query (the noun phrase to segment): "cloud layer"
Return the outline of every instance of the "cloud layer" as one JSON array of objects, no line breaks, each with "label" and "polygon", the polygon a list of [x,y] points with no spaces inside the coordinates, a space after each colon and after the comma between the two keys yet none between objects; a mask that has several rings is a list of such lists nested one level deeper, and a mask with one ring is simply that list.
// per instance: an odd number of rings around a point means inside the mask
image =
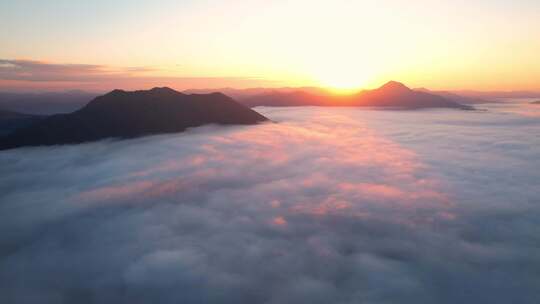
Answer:
[{"label": "cloud layer", "polygon": [[0,301],[7,303],[466,303],[532,303],[540,297],[540,194],[538,188],[540,156],[540,122],[534,118],[496,112],[465,113],[457,111],[403,112],[308,108],[286,109],[259,109],[276,122],[250,127],[204,127],[182,134],[51,148],[20,149],[0,153]]}]

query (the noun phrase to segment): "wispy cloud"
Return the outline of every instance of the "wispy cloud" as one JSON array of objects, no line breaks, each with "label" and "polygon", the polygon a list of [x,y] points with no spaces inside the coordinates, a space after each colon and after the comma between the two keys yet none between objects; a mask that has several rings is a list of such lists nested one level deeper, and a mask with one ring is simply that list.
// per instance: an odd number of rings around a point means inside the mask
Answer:
[{"label": "wispy cloud", "polygon": [[236,86],[238,87],[268,85],[274,82],[254,77],[193,77],[159,76],[161,72],[169,72],[165,69],[148,66],[117,67],[104,65],[82,64],[62,64],[31,60],[16,60],[0,59],[0,89],[21,88],[55,88],[62,87],[71,89],[76,88],[105,90],[115,88],[138,89],[146,88],[150,86],[170,86],[180,89]]},{"label": "wispy cloud", "polygon": [[79,81],[77,82],[95,81],[136,76],[136,73],[156,71],[155,69],[147,67],[136,67],[114,68],[101,65],[79,64],[60,64],[48,63],[40,61],[26,60],[10,60],[0,59],[0,79],[9,80],[36,81]]}]

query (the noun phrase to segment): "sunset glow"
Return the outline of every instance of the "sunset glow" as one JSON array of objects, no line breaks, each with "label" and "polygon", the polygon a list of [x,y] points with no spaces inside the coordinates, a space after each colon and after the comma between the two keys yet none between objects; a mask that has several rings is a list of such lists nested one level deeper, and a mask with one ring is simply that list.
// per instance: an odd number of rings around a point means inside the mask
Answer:
[{"label": "sunset glow", "polygon": [[[339,91],[375,87],[392,78],[402,81],[412,86],[439,89],[512,90],[540,90],[540,40],[531,37],[540,37],[540,5],[538,1],[418,1],[391,0],[377,1],[279,1],[177,1],[167,0],[156,3],[148,1],[57,1],[54,6],[42,1],[4,1],[0,3],[1,30],[0,67],[0,88],[41,89],[54,87],[58,88],[107,89],[118,87],[131,88],[150,87],[156,82],[180,89],[199,87],[242,87],[317,86],[330,87]],[[22,66],[13,60],[39,61],[41,66]],[[95,66],[92,78],[78,77],[87,71],[83,65]],[[51,65],[68,65],[61,69]]]},{"label": "sunset glow", "polygon": [[319,86],[326,88],[335,93],[341,94],[352,93],[366,87],[369,83],[368,81],[369,77],[349,70],[345,67],[341,67],[337,66],[337,67],[325,69],[325,70],[320,72],[316,77],[319,81]]},{"label": "sunset glow", "polygon": [[0,304],[148,304],[390,304],[540,304],[540,0],[0,0]]}]

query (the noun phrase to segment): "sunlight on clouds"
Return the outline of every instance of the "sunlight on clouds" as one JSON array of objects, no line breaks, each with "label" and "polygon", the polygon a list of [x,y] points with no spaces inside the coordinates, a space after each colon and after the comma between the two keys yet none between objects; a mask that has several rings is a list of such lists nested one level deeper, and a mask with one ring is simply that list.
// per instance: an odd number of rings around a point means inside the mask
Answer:
[{"label": "sunlight on clouds", "polygon": [[500,106],[489,112],[467,112],[447,110],[406,111],[375,111],[346,108],[256,108],[275,122],[255,126],[201,127],[184,133],[118,141],[110,140],[80,145],[20,149],[0,152],[0,232],[0,298],[3,302],[56,303],[63,301],[79,303],[89,299],[101,303],[142,302],[181,303],[364,303],[454,303],[463,302],[492,303],[527,303],[538,295],[536,265],[540,265],[539,241],[538,172],[532,164],[538,163],[539,137],[532,136],[540,127],[536,119],[507,112]]},{"label": "sunlight on clouds", "polygon": [[[296,213],[301,212],[323,215],[328,213],[369,214],[371,208],[432,208],[436,210],[447,207],[445,195],[437,192],[437,182],[431,176],[421,177],[425,169],[413,152],[381,137],[358,122],[344,116],[323,114],[314,122],[289,123],[277,122],[238,131],[230,134],[206,136],[206,142],[197,147],[198,154],[150,163],[148,167],[128,173],[129,181],[88,190],[81,193],[81,199],[100,201],[126,200],[135,203],[140,199],[168,197],[176,193],[187,197],[222,180],[228,180],[235,190],[230,195],[238,196],[260,193],[265,197],[273,192],[281,194],[250,204],[266,204],[267,200],[274,202],[272,207]],[[243,184],[238,178],[259,180],[265,175],[268,180],[247,191],[234,187],[235,183]],[[276,172],[291,172],[291,175],[266,175],[257,164],[264,164]],[[305,171],[306,166],[316,168],[313,172]],[[352,124],[355,128],[337,127]],[[238,177],[238,172],[244,173]]]}]

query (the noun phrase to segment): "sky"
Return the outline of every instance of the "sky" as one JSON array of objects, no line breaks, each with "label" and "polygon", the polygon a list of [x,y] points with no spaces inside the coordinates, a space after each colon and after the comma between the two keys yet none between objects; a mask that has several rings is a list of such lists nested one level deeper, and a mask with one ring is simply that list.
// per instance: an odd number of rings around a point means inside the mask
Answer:
[{"label": "sky", "polygon": [[452,1],[435,0],[323,1],[292,0],[212,1],[76,0],[38,1],[25,0],[15,1],[0,0],[0,89],[19,89],[54,90],[66,88],[107,89],[118,87],[129,89],[166,85],[179,89],[198,88],[277,86],[323,86],[341,89],[372,88],[392,79],[401,81],[412,87],[427,87],[433,89],[514,90],[540,90],[540,2],[533,0],[504,1],[500,0]]}]

